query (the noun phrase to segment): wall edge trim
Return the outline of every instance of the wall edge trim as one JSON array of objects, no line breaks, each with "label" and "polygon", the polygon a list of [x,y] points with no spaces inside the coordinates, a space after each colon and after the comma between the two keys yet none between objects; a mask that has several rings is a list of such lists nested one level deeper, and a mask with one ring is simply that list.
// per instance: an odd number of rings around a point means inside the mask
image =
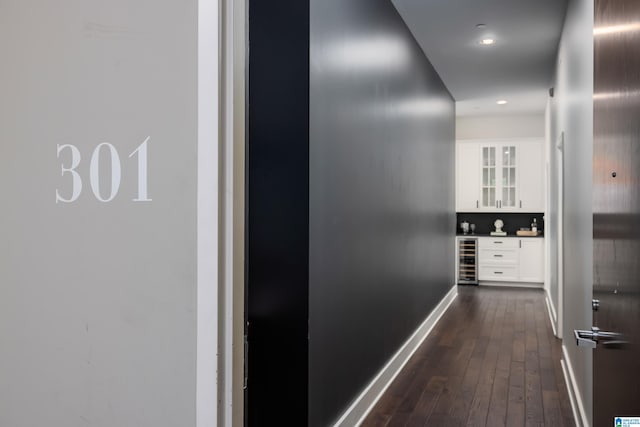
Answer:
[{"label": "wall edge trim", "polygon": [[218,311],[219,307],[218,280],[220,257],[219,246],[219,176],[219,73],[220,69],[219,48],[219,0],[198,0],[197,25],[197,127],[196,242],[196,314],[195,399],[194,406],[196,427],[213,427],[217,425],[218,413],[218,368],[219,364],[218,343],[219,334]]},{"label": "wall edge trim", "polygon": [[556,325],[557,321],[557,315],[555,309],[552,304],[551,301],[549,293],[547,289],[545,289],[545,301],[547,308],[548,313],[554,335],[554,336],[558,337]]},{"label": "wall edge trim", "polygon": [[458,292],[457,285],[453,285],[443,298],[411,336],[392,357],[347,409],[332,427],[338,427],[359,426],[412,356],[429,334],[457,296]]},{"label": "wall edge trim", "polygon": [[569,358],[568,352],[564,343],[562,346],[563,357],[561,360],[561,365],[565,381],[569,394],[571,406],[575,422],[578,427],[590,427],[589,421],[584,409],[583,400],[576,383],[574,371]]}]

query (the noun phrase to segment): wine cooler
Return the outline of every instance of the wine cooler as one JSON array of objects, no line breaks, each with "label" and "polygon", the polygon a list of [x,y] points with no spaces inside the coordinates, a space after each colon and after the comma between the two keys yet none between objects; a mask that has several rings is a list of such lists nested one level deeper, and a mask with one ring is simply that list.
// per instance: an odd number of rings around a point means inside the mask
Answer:
[{"label": "wine cooler", "polygon": [[478,242],[477,238],[473,238],[459,237],[458,240],[458,284],[478,284],[478,271],[477,254]]}]

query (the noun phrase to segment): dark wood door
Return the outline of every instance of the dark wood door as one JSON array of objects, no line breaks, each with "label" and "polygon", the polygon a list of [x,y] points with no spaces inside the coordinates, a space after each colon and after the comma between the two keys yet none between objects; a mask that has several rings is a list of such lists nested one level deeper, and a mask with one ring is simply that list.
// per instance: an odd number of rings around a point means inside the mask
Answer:
[{"label": "dark wood door", "polygon": [[[594,351],[593,368],[594,426],[615,426],[614,416],[640,416],[640,168],[640,0],[595,0],[594,60],[595,70],[594,103],[594,158],[593,175],[594,233],[594,298],[600,301],[600,309],[594,313],[594,323],[603,331],[621,332],[624,337],[611,344],[600,342]],[[621,345],[620,341],[628,341],[629,345]]]}]

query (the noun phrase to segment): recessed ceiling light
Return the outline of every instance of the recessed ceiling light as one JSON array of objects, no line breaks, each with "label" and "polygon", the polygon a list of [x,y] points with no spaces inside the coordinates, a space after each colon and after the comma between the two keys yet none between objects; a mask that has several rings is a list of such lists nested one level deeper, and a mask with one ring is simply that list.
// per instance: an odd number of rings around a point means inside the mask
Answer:
[{"label": "recessed ceiling light", "polygon": [[504,105],[508,103],[508,101],[506,100],[499,100],[495,102],[499,105]]},{"label": "recessed ceiling light", "polygon": [[481,40],[480,39],[480,44],[483,45],[491,45],[495,44],[495,40],[491,38],[485,38]]}]

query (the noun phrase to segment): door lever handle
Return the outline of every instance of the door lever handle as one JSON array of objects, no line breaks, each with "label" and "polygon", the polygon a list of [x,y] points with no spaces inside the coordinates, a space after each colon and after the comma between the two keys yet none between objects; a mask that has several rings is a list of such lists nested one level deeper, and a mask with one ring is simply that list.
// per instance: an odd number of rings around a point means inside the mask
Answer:
[{"label": "door lever handle", "polygon": [[594,340],[591,332],[582,330],[574,330],[574,334],[576,339],[576,345],[579,347],[596,348],[598,342]]},{"label": "door lever handle", "polygon": [[596,348],[599,343],[603,345],[606,348],[623,348],[628,342],[624,340],[622,334],[615,332],[606,332],[602,331],[597,327],[592,327],[591,331],[581,330],[574,330],[577,347]]}]

